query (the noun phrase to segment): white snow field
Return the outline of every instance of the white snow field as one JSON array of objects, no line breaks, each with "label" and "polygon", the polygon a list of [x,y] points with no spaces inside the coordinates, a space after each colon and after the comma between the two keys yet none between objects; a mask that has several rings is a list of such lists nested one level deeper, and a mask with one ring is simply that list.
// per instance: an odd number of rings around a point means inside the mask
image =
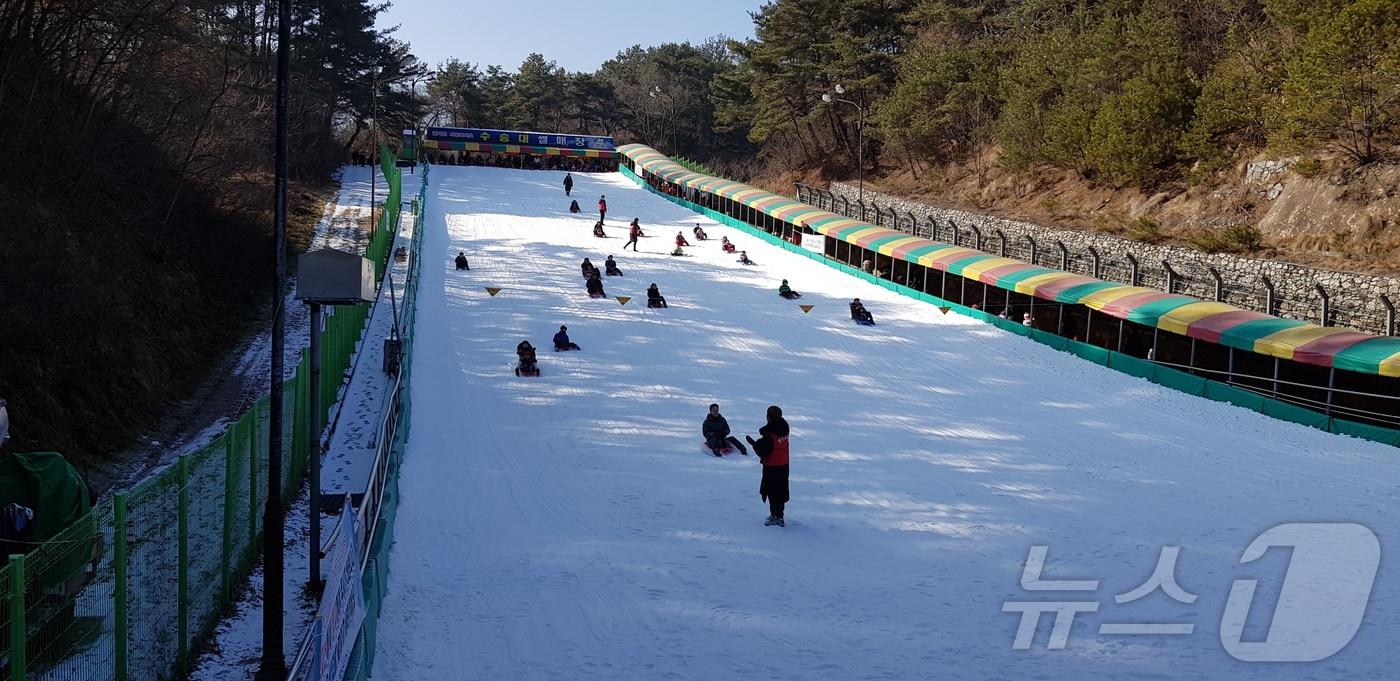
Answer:
[{"label": "white snow field", "polygon": [[[1350,645],[1320,663],[1240,662],[1227,653],[1218,633],[1233,579],[1260,580],[1244,641],[1263,640],[1291,553],[1284,547],[1242,566],[1244,547],[1275,524],[1294,522],[1362,523],[1388,544],[1400,533],[1394,448],[1305,428],[1155,386],[857,280],[651,196],[620,175],[575,175],[581,215],[568,215],[559,173],[434,166],[425,221],[424,264],[412,371],[412,418],[374,676],[377,681],[544,679],[1392,679],[1400,654],[1397,568],[1383,559],[1364,620]],[[767,404],[780,404],[793,428],[788,527],[765,527],[754,456],[711,457],[701,446],[700,424],[709,402],[719,402],[736,435],[756,434]],[[1054,613],[1044,615],[1030,650],[1013,650],[1020,614],[1002,611],[1005,601],[1096,602],[1098,610],[1075,617],[1065,649],[1047,650]],[[1148,581],[1163,545],[1181,546],[1176,581],[1197,601],[1183,604],[1159,590],[1128,604],[1113,599]],[[1026,591],[1019,585],[1029,549],[1049,546],[1043,579],[1102,580],[1092,592]],[[628,305],[586,297],[579,265],[586,255],[599,267],[612,253],[627,276],[604,278],[608,294],[635,296]],[[1192,623],[1190,635],[1101,634],[1102,623]],[[514,377],[514,347],[525,337],[540,349],[541,378]],[[682,258],[667,257],[675,232],[699,221],[712,237]],[[637,216],[647,232],[640,255],[621,251],[626,222]],[[845,305],[855,295],[866,301],[879,326],[856,327]],[[808,315],[775,293],[784,276],[816,307]],[[600,193],[610,202],[607,241],[590,235]],[[550,338],[563,323],[583,352],[550,353]],[[723,234],[748,251],[758,266],[740,266],[717,245]],[[671,309],[644,310],[644,288],[658,283]],[[450,259],[461,249],[471,257],[471,271],[455,272]],[[1322,607],[1313,624],[1327,630],[1330,609]]]}]

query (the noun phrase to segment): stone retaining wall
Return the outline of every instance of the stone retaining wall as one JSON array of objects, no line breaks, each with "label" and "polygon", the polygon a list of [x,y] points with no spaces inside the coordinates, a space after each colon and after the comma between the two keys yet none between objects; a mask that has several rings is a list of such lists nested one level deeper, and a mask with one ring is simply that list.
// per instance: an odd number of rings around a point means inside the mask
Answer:
[{"label": "stone retaining wall", "polygon": [[[1314,323],[1349,327],[1373,334],[1394,333],[1394,320],[1381,296],[1400,305],[1400,279],[1320,269],[1298,264],[1201,251],[1178,246],[1154,245],[1098,232],[1054,229],[1030,223],[957,210],[936,208],[866,189],[864,221],[949,243],[955,243],[1045,266],[1116,281],[1169,290],[1210,300],[1218,297],[1229,304]],[[837,182],[828,190],[798,185],[799,200],[862,220],[856,186]],[[1323,291],[1330,300],[1324,321]],[[1274,287],[1271,310],[1266,282]],[[1136,281],[1132,281],[1134,257],[1137,262]],[[1095,273],[1094,251],[1099,259]]]}]

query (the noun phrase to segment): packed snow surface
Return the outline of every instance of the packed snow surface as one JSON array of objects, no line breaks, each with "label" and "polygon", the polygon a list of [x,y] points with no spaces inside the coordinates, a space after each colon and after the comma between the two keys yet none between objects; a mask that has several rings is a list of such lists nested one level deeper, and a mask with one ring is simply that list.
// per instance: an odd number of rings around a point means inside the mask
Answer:
[{"label": "packed snow surface", "polygon": [[[1232,580],[1260,580],[1244,640],[1263,640],[1290,555],[1284,548],[1242,565],[1244,547],[1270,527],[1287,522],[1360,523],[1388,544],[1398,533],[1396,450],[1291,424],[1161,388],[858,280],[654,197],[619,175],[574,175],[582,215],[567,214],[560,173],[435,166],[430,182],[412,381],[412,420],[374,673],[377,681],[440,679],[1317,679],[1390,677],[1400,659],[1396,564],[1383,560],[1363,623],[1349,647],[1318,663],[1246,663],[1229,656],[1219,637]],[[792,496],[785,528],[765,527],[754,456],[713,457],[701,447],[700,423],[710,402],[719,402],[736,435],[755,434],[768,404],[780,405],[792,427]],[[1097,611],[1076,616],[1065,649],[1046,649],[1054,613],[1043,615],[1030,650],[1013,650],[1020,615],[1002,611],[1006,601],[1097,602]],[[1176,601],[1161,589],[1126,604],[1114,600],[1149,580],[1163,546],[1180,546],[1175,580],[1196,602]],[[1026,591],[1020,586],[1027,555],[1037,545],[1048,547],[1042,579],[1100,580],[1094,591]],[[586,297],[579,267],[584,256],[600,267],[612,253],[626,276],[604,278],[608,296],[633,296],[628,304]],[[1193,623],[1190,635],[1101,634],[1103,623]],[[541,378],[514,377],[514,347],[525,338],[540,349]],[[670,258],[675,233],[698,222],[712,239]],[[846,307],[853,296],[863,298],[879,325],[855,326]],[[599,194],[610,202],[606,241],[590,235]],[[647,230],[639,254],[620,251],[633,216]],[[552,353],[549,339],[562,323],[583,352]],[[645,310],[644,289],[657,282],[671,308]],[[741,266],[717,242],[726,234],[758,264]],[[783,277],[805,297],[791,303],[775,295]],[[472,260],[470,272],[455,272],[451,260],[460,249]]]}]

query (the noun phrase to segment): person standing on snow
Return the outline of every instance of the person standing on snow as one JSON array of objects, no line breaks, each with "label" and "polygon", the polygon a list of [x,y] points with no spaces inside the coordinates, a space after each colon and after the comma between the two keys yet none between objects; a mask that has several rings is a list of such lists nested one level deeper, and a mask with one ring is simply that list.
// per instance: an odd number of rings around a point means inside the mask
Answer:
[{"label": "person standing on snow", "polygon": [[716,457],[722,456],[722,450],[729,445],[736,447],[743,455],[747,455],[748,451],[738,439],[730,435],[730,428],[726,420],[720,413],[718,404],[711,404],[707,415],[702,424],[702,433],[705,439],[706,446],[710,448]]},{"label": "person standing on snow", "polygon": [[623,249],[624,251],[629,244],[633,247],[634,252],[638,252],[638,239],[641,234],[641,229],[637,220],[634,219],[629,228],[629,241],[624,245]]},{"label": "person standing on snow", "polygon": [[784,508],[790,497],[788,484],[789,474],[789,426],[783,417],[781,408],[775,405],[768,407],[766,414],[767,424],[760,429],[760,439],[756,441],[750,437],[745,437],[753,447],[763,467],[759,496],[770,505],[770,514],[764,525],[785,526]]},{"label": "person standing on snow", "polygon": [[563,181],[563,185],[566,192],[566,196],[571,195],[571,191],[573,187],[574,183],[571,173],[566,173],[566,176]]},{"label": "person standing on snow", "polygon": [[600,222],[604,222],[607,209],[607,204],[604,196],[600,196],[598,203],[598,208],[600,216]]}]

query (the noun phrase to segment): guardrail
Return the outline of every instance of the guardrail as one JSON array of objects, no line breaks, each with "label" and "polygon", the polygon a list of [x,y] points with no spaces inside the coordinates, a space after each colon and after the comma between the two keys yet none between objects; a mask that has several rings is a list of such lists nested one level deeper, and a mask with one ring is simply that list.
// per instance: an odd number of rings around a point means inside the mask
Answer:
[{"label": "guardrail", "polygon": [[[414,333],[423,226],[422,219],[427,197],[427,182],[431,164],[423,163],[422,185],[412,207],[416,218],[408,256],[408,263],[403,300],[396,321],[402,337],[402,358],[394,375],[386,405],[379,418],[375,433],[375,456],[365,494],[355,512],[355,525],[360,535],[358,543],[361,551],[358,560],[367,610],[365,626],[355,631],[350,666],[345,676],[346,680],[366,678],[371,667],[374,649],[373,631],[384,589],[383,579],[378,568],[388,547],[393,515],[385,510],[392,508],[396,489],[397,469],[407,435],[409,415],[407,387],[411,370],[410,362]],[[310,679],[319,666],[316,653],[315,627],[311,627],[300,642],[287,674],[288,681],[302,681]],[[332,545],[344,527],[339,523],[323,541],[324,545]],[[392,292],[394,285],[393,276],[386,275],[385,284]]]}]

